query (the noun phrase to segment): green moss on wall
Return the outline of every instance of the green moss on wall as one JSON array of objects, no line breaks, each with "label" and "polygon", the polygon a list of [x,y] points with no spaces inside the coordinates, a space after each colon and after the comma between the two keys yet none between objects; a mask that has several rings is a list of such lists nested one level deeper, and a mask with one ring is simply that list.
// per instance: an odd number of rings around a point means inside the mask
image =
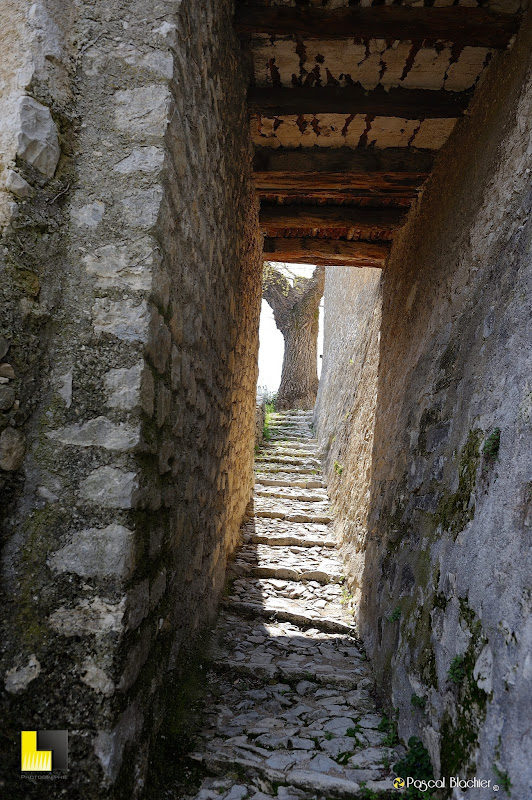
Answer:
[{"label": "green moss on wall", "polygon": [[453,682],[452,674],[449,679],[449,684],[456,698],[456,711],[454,719],[449,712],[445,712],[441,725],[441,764],[442,774],[452,775],[466,771],[477,744],[479,731],[486,717],[487,705],[490,696],[479,687],[473,676],[473,669],[479,654],[486,642],[481,623],[476,617],[475,613],[468,605],[466,599],[460,598],[460,619],[469,629],[471,636],[467,650],[461,657],[460,666],[463,677],[459,683]]},{"label": "green moss on wall", "polygon": [[445,531],[450,531],[455,539],[474,516],[475,506],[470,502],[476,483],[477,469],[480,457],[479,449],[483,434],[481,430],[476,429],[470,431],[466,442],[460,453],[458,469],[458,489],[453,493],[447,492],[441,497],[434,518],[435,523]]}]

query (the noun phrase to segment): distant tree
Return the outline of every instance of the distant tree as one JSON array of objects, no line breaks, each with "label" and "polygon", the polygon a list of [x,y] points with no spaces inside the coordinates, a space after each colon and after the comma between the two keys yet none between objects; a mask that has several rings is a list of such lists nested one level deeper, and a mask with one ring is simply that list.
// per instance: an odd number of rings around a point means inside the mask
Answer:
[{"label": "distant tree", "polygon": [[325,274],[325,267],[316,267],[312,276],[308,278],[295,275],[286,267],[282,267],[282,272],[266,261],[263,273],[263,297],[272,308],[276,325],[283,335],[285,345],[281,381],[277,396],[276,407],[281,410],[290,408],[311,409],[315,403],[318,386],[317,363],[317,343],[319,323],[319,305],[324,292]]}]

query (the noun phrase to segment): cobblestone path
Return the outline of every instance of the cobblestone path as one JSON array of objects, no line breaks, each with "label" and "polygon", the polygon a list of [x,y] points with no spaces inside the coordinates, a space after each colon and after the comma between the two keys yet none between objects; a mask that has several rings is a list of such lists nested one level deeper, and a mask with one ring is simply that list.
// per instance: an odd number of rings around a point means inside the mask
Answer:
[{"label": "cobblestone path", "polygon": [[243,529],[244,542],[231,568],[234,578],[229,596],[225,600],[213,641],[204,726],[192,757],[206,766],[214,777],[205,778],[194,800],[314,800],[397,796],[390,768],[404,752],[401,747],[388,745],[392,739],[371,695],[372,683],[369,667],[354,635],[349,597],[342,585],[342,566],[330,527],[331,509],[316,453],[310,412],[277,413],[270,424],[271,438],[256,457],[256,482],[253,507]]}]

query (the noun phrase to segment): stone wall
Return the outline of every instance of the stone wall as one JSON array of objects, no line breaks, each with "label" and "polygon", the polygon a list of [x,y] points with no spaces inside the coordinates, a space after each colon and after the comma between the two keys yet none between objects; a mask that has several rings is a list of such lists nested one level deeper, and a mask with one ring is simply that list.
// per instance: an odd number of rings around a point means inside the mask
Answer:
[{"label": "stone wall", "polygon": [[7,102],[18,111],[8,132],[2,183],[4,190],[2,347],[1,485],[3,509],[3,654],[5,745],[10,798],[40,796],[38,784],[19,780],[19,729],[70,729],[69,779],[55,783],[55,796],[137,797],[145,779],[150,742],[172,700],[174,688],[201,630],[211,622],[223,584],[226,560],[236,544],[240,522],[251,494],[261,266],[256,207],[249,174],[251,157],[245,105],[245,79],[233,30],[231,1],[190,2],[88,1],[34,4],[28,12],[13,2],[6,31],[28,53],[27,40],[45,45],[45,70],[15,75]]},{"label": "stone wall", "polygon": [[326,269],[324,300],[324,346],[323,365],[315,411],[319,449],[328,478],[328,487],[337,515],[336,527],[344,552],[350,563],[350,590],[359,599],[362,574],[364,567],[373,438],[379,359],[379,343],[381,319],[381,269],[335,267]]},{"label": "stone wall", "polygon": [[[333,500],[339,504],[353,578],[361,589],[360,630],[375,668],[379,691],[398,716],[400,736],[420,735],[439,774],[487,778],[501,787],[500,797],[518,797],[531,795],[529,719],[531,710],[529,547],[531,488],[530,291],[532,128],[532,21],[529,15],[512,50],[496,56],[474,99],[471,110],[441,152],[431,181],[396,241],[383,277],[381,341],[377,352],[372,314],[376,297],[369,296],[361,333],[357,333],[359,365],[339,399],[327,381],[339,371],[339,350],[331,345],[333,310],[328,310],[329,330],[317,417],[322,443],[337,435],[327,462],[330,475],[335,475],[333,460],[341,461],[342,474],[333,478]],[[378,359],[375,418],[370,469],[361,474],[359,458],[368,459],[369,409],[362,415],[358,388],[362,382],[372,388]],[[327,280],[330,299],[361,288],[347,271]],[[351,309],[344,302],[336,331],[348,330],[360,305],[354,295]],[[360,427],[339,419],[352,408],[361,420]],[[341,491],[353,497],[349,510],[339,498]],[[492,788],[476,792],[479,798],[493,797]],[[366,537],[365,567],[359,554]],[[326,423],[330,411],[336,424]]]}]

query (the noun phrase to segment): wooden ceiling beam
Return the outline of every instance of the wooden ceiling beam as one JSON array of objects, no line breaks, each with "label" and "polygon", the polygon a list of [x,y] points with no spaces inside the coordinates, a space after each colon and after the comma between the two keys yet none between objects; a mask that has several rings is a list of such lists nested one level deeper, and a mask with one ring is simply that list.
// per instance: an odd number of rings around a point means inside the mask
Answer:
[{"label": "wooden ceiling beam", "polygon": [[235,22],[237,32],[241,34],[296,35],[304,38],[323,39],[368,39],[373,38],[432,43],[443,41],[465,46],[475,46],[500,49],[506,47],[519,26],[520,16],[493,12],[488,9],[455,6],[439,8],[413,8],[409,6],[390,6],[356,7],[329,9],[259,5],[242,7],[237,11]]},{"label": "wooden ceiling beam", "polygon": [[392,172],[337,172],[309,171],[301,172],[279,171],[256,171],[253,176],[256,188],[260,196],[274,195],[285,198],[304,196],[311,198],[340,198],[381,197],[414,198],[428,176],[428,173]]},{"label": "wooden ceiling beam", "polygon": [[267,116],[299,115],[306,114],[359,114],[419,120],[441,118],[456,118],[462,116],[472,96],[471,90],[460,92],[452,92],[444,90],[410,89],[397,87],[387,90],[381,85],[368,92],[360,84],[341,87],[336,86],[316,87],[252,87],[248,94],[248,104],[251,111]]},{"label": "wooden ceiling beam", "polygon": [[350,240],[390,240],[394,231],[403,223],[406,212],[404,208],[384,208],[337,206],[262,206],[260,211],[260,227],[265,236],[273,238],[287,236],[298,237],[324,235],[332,238],[341,237]]},{"label": "wooden ceiling beam", "polygon": [[402,147],[381,149],[369,147],[356,147],[327,148],[314,146],[294,149],[288,148],[259,147],[255,148],[254,167],[256,172],[323,172],[327,173],[342,172],[382,172],[387,171],[396,172],[429,173],[432,169],[435,156],[431,151]]},{"label": "wooden ceiling beam", "polygon": [[378,267],[383,268],[390,249],[389,245],[360,242],[335,241],[320,239],[296,238],[266,238],[264,244],[264,254],[268,260],[292,263],[308,263],[326,266]]}]

